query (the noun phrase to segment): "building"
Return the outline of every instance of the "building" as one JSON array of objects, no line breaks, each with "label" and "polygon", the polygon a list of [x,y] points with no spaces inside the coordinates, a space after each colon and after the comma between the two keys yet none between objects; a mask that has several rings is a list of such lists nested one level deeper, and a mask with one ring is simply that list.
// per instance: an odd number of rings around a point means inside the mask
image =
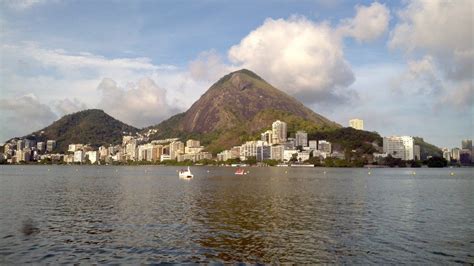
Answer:
[{"label": "building", "polygon": [[86,158],[88,159],[91,164],[94,164],[98,162],[99,160],[99,152],[97,151],[89,151],[85,153]]},{"label": "building", "polygon": [[46,147],[46,151],[48,152],[52,152],[56,147],[56,140],[47,140]]},{"label": "building", "polygon": [[298,150],[293,150],[295,149],[289,150],[290,149],[285,149],[283,153],[283,161],[285,162],[289,162],[292,158],[296,158],[298,153]]},{"label": "building", "polygon": [[287,125],[286,123],[279,120],[278,120],[272,123],[272,144],[281,144],[286,142],[287,138]]},{"label": "building", "polygon": [[358,119],[357,118],[349,120],[349,127],[351,127],[358,130],[364,130],[364,126],[363,121],[362,119]]},{"label": "building", "polygon": [[201,147],[200,142],[201,141],[190,139],[186,141],[186,147],[193,148],[197,148]]},{"label": "building", "polygon": [[271,147],[271,158],[272,160],[283,161],[284,157],[284,153],[285,147],[284,145],[274,145],[272,146]]},{"label": "building", "polygon": [[297,131],[295,137],[295,144],[298,148],[299,146],[303,147],[307,147],[308,145],[308,134],[304,131]]},{"label": "building", "polygon": [[323,152],[328,153],[326,154],[331,154],[332,150],[332,144],[329,142],[325,140],[319,140],[317,150]]},{"label": "building", "polygon": [[448,148],[443,148],[442,150],[443,158],[447,160],[449,163],[451,160],[451,153]]},{"label": "building", "polygon": [[19,139],[19,141],[18,139],[16,143],[17,149],[17,151],[20,151],[24,149],[25,147],[25,141],[23,139]]},{"label": "building", "polygon": [[419,145],[415,145],[413,146],[414,150],[414,160],[421,160],[421,147]]},{"label": "building", "polygon": [[172,160],[176,160],[178,155],[180,154],[184,154],[185,150],[185,147],[183,142],[179,141],[174,141],[169,144],[169,154]]},{"label": "building", "polygon": [[383,151],[389,155],[395,158],[399,158],[403,160],[414,160],[414,139],[409,136],[392,136],[388,137],[383,137]]},{"label": "building", "polygon": [[468,149],[461,149],[460,152],[460,160],[459,160],[461,164],[465,165],[469,165],[471,163],[472,159],[472,151]]},{"label": "building", "polygon": [[462,149],[467,149],[472,151],[472,140],[470,139],[464,139],[466,140],[462,140],[461,150]]},{"label": "building", "polygon": [[37,150],[43,152],[46,150],[46,143],[44,142],[38,142],[37,145]]},{"label": "building", "polygon": [[273,138],[273,132],[272,130],[268,130],[263,133],[261,133],[261,140],[268,143],[270,145],[272,144]]},{"label": "building", "polygon": [[451,158],[456,161],[459,161],[460,159],[460,149],[458,148],[453,148],[451,151]]},{"label": "building", "polygon": [[190,154],[181,154],[177,155],[177,161],[180,162],[188,160],[194,162],[195,162],[206,159],[212,159],[212,154],[208,152],[198,152],[200,153]]},{"label": "building", "polygon": [[317,142],[318,144],[317,140],[309,140],[309,148],[312,150],[317,150]]},{"label": "building", "polygon": [[82,150],[78,150],[74,152],[74,163],[83,163],[84,161],[85,154],[84,153]]},{"label": "building", "polygon": [[82,150],[84,146],[83,144],[69,144],[68,147],[68,152],[74,152],[80,150]]},{"label": "building", "polygon": [[262,146],[267,146],[267,143],[263,141],[259,140],[261,141],[248,141],[241,146],[240,151],[240,158],[242,161],[246,160],[250,157],[257,157],[257,147]]},{"label": "building", "polygon": [[257,149],[256,160],[258,161],[262,161],[271,159],[271,146],[267,145],[266,144],[265,146],[266,142],[264,142],[265,144],[258,146],[257,145]]}]

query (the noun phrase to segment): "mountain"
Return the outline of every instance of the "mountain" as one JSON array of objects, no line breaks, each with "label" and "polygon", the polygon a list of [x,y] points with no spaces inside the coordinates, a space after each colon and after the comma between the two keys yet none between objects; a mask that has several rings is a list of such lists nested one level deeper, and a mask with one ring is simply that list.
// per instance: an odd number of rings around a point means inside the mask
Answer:
[{"label": "mountain", "polygon": [[215,152],[239,144],[248,139],[256,138],[260,132],[271,127],[272,122],[278,119],[288,122],[288,130],[290,134],[298,130],[305,130],[310,132],[340,128],[338,124],[314,112],[292,97],[274,87],[254,73],[245,69],[230,73],[223,77],[209,88],[186,112],[176,115],[151,128],[157,129],[157,133],[152,138],[160,138],[176,136],[184,138],[191,137],[199,139],[207,146],[210,151]]},{"label": "mountain", "polygon": [[44,141],[50,139],[57,140],[57,151],[66,151],[69,144],[78,143],[89,144],[97,147],[104,144],[121,144],[123,132],[132,133],[138,132],[138,129],[122,122],[112,117],[101,110],[97,109],[89,109],[64,116],[47,127],[23,137],[29,139],[33,139],[37,141]]}]

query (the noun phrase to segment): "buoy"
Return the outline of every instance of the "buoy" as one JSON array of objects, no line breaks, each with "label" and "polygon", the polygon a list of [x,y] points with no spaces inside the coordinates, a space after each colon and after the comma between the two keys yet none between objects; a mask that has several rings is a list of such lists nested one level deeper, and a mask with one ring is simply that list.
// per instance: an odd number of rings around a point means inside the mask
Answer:
[{"label": "buoy", "polygon": [[285,173],[288,173],[288,171],[285,171]]},{"label": "buoy", "polygon": [[453,176],[455,175],[454,172],[451,172],[450,175]]},{"label": "buoy", "polygon": [[416,172],[411,173],[414,175],[416,175]]},{"label": "buoy", "polygon": [[326,171],[324,171],[323,174],[326,174]]},{"label": "buoy", "polygon": [[369,170],[368,175],[371,175],[371,172]]},{"label": "buoy", "polygon": [[50,171],[49,167],[48,170],[49,171]]}]

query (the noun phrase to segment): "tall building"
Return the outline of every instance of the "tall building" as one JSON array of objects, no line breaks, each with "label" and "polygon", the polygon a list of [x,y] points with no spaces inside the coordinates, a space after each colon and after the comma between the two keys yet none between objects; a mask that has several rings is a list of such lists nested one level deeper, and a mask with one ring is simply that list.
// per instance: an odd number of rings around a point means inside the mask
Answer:
[{"label": "tall building", "polygon": [[399,158],[403,160],[414,160],[414,141],[412,137],[408,136],[392,136],[388,137],[383,137],[383,152],[395,158]]},{"label": "tall building", "polygon": [[24,149],[25,147],[25,140],[21,139],[19,139],[19,141],[18,139],[16,143],[17,147],[17,151],[20,151]]},{"label": "tall building", "polygon": [[281,144],[287,141],[287,125],[286,123],[279,120],[276,121],[272,123],[272,144]]},{"label": "tall building", "polygon": [[421,147],[419,145],[415,145],[413,146],[414,148],[414,160],[421,160]]},{"label": "tall building", "polygon": [[462,144],[461,147],[462,145],[461,149],[465,149],[472,150],[472,140],[468,139],[464,139],[466,140],[462,140]]},{"label": "tall building", "polygon": [[304,131],[297,131],[296,135],[295,136],[295,144],[298,148],[298,146],[307,147],[308,145],[308,134]]},{"label": "tall building", "polygon": [[359,130],[363,130],[364,128],[363,121],[362,119],[358,119],[357,118],[349,120],[349,126],[353,128]]},{"label": "tall building", "polygon": [[442,151],[443,155],[443,158],[447,160],[449,163],[451,160],[451,153],[448,148],[443,148]]},{"label": "tall building", "polygon": [[185,151],[185,147],[183,142],[179,141],[174,141],[169,144],[169,154],[172,160],[175,160],[179,154],[183,154]]},{"label": "tall building", "polygon": [[46,151],[51,152],[56,148],[56,140],[47,140],[46,147]]},{"label": "tall building", "polygon": [[42,152],[45,151],[46,147],[46,143],[44,142],[38,142],[37,145],[37,150]]},{"label": "tall building", "polygon": [[330,142],[323,140],[319,140],[317,149],[322,152],[324,152],[330,154],[332,151],[332,146]]},{"label": "tall building", "polygon": [[313,150],[317,150],[317,140],[309,140],[309,148]]},{"label": "tall building", "polygon": [[266,160],[271,159],[271,146],[263,144],[264,145],[261,145],[257,146],[257,150],[256,159],[258,161],[262,161]]},{"label": "tall building", "polygon": [[274,160],[281,161],[283,160],[285,147],[284,145],[273,145],[275,146],[271,146],[271,159]]},{"label": "tall building", "polygon": [[186,141],[186,147],[193,148],[198,148],[202,145],[200,145],[200,141],[198,140],[197,140],[190,139]]},{"label": "tall building", "polygon": [[454,160],[459,161],[460,159],[460,149],[458,148],[453,148],[451,151],[451,158]]},{"label": "tall building", "polygon": [[265,131],[265,132],[261,134],[261,140],[266,142],[270,145],[271,145],[273,140],[272,141],[273,132],[272,130],[269,130]]}]

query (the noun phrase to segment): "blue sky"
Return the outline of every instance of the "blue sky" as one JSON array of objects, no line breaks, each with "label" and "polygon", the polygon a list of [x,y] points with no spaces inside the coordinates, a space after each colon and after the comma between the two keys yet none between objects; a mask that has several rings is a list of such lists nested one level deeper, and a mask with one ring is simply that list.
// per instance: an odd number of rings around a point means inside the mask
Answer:
[{"label": "blue sky", "polygon": [[473,138],[473,63],[474,59],[472,1],[439,1],[415,0],[398,2],[392,1],[117,1],[2,0],[0,4],[1,49],[0,54],[0,123],[0,141],[42,128],[65,114],[87,108],[100,108],[123,121],[139,127],[155,124],[175,113],[185,111],[214,81],[227,72],[244,67],[252,70],[280,89],[301,100],[312,109],[343,125],[352,117],[364,118],[366,129],[385,135],[405,135],[420,136],[441,147],[459,147],[461,138]]}]

